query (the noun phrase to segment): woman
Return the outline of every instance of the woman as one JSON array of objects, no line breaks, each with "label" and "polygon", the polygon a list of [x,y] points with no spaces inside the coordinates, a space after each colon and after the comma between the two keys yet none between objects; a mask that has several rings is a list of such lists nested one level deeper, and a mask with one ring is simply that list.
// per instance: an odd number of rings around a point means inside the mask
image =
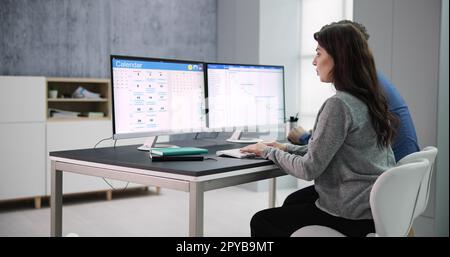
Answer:
[{"label": "woman", "polygon": [[374,231],[374,225],[370,209],[369,198],[372,185],[382,172],[395,165],[394,157],[390,144],[395,132],[397,120],[388,110],[387,101],[378,83],[373,56],[361,31],[351,24],[331,23],[313,35],[318,44],[313,64],[321,81],[333,84],[337,94],[327,99],[319,111],[308,146],[298,146],[274,142],[269,144],[260,143],[242,148],[242,152],[250,152],[271,160],[289,174],[305,180],[314,180],[314,189],[307,194],[303,191],[301,201],[294,201],[281,207],[260,211],[253,216],[251,223],[251,236],[289,236],[299,228],[310,225],[324,225],[335,229],[348,236],[363,236]]}]

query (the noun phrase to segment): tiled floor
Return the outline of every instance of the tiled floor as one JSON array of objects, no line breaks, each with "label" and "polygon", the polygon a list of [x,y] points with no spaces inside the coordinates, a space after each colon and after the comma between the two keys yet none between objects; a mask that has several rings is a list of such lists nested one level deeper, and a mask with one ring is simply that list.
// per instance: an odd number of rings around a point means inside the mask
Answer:
[{"label": "tiled floor", "polygon": [[[188,193],[165,189],[157,196],[151,187],[149,191],[132,191],[114,195],[112,201],[104,201],[104,195],[94,194],[65,198],[63,210],[63,235],[74,233],[81,236],[188,236]],[[239,187],[230,187],[223,189],[209,191],[205,193],[204,230],[204,236],[250,236],[249,223],[253,214],[262,209],[267,208],[268,204],[268,192],[255,192]],[[32,203],[18,204],[3,204],[0,208],[0,236],[48,236],[50,229],[50,208],[45,200],[41,209],[32,209]],[[287,195],[297,189],[277,189],[277,205],[281,204]]]}]

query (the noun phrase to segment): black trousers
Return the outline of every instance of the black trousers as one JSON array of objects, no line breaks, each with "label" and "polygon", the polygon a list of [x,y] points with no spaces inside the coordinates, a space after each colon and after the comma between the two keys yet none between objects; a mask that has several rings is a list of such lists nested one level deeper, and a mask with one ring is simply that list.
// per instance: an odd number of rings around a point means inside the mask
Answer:
[{"label": "black trousers", "polygon": [[299,190],[289,195],[281,207],[271,208],[257,212],[251,219],[251,237],[258,237],[273,236],[284,237],[288,237],[299,228],[310,225],[320,225],[332,228],[342,233],[347,236],[356,237],[363,237],[370,233],[375,232],[374,224],[372,219],[356,220],[352,220],[334,216],[327,213],[317,208],[314,202],[318,199],[318,195],[313,185]]}]

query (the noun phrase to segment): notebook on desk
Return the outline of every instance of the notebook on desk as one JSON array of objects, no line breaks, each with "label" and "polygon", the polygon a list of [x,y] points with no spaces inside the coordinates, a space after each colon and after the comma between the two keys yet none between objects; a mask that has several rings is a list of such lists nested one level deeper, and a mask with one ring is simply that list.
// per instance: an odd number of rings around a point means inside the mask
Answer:
[{"label": "notebook on desk", "polygon": [[191,147],[180,147],[176,148],[152,148],[151,151],[152,154],[163,156],[171,156],[186,155],[190,155],[207,154],[208,150],[203,148]]},{"label": "notebook on desk", "polygon": [[255,154],[251,153],[244,153],[240,151],[240,147],[235,149],[221,150],[216,152],[216,155],[219,156],[231,157],[238,158],[255,158],[256,156]]}]

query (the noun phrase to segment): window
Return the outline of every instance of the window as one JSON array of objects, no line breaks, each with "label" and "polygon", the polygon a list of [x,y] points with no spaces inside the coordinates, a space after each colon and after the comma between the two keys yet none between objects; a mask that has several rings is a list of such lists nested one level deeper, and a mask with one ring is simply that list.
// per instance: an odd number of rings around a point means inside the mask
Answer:
[{"label": "window", "polygon": [[301,0],[300,28],[301,32],[300,44],[300,89],[299,124],[306,129],[312,129],[314,124],[317,113],[324,101],[335,93],[333,85],[320,82],[319,78],[316,74],[315,68],[312,64],[317,44],[313,37],[314,33],[320,30],[322,26],[331,22],[345,19],[352,20],[353,12],[353,0]]}]

